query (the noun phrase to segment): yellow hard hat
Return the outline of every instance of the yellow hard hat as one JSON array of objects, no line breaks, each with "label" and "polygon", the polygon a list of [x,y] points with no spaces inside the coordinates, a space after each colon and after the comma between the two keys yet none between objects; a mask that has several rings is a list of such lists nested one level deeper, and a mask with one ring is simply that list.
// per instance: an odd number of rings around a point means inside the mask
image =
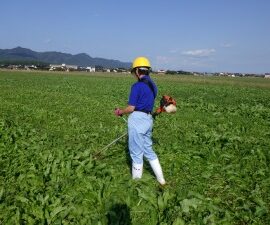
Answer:
[{"label": "yellow hard hat", "polygon": [[145,57],[138,57],[133,61],[132,70],[135,68],[140,67],[152,68],[151,67],[149,60]]}]

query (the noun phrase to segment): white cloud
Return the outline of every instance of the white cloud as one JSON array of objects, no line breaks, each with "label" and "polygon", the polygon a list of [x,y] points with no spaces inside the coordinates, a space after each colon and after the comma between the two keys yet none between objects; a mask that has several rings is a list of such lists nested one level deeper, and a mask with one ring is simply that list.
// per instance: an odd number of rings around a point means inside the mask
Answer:
[{"label": "white cloud", "polygon": [[168,57],[164,56],[157,56],[156,59],[157,63],[163,63],[161,64],[168,63],[172,60]]},{"label": "white cloud", "polygon": [[221,47],[225,48],[229,48],[233,46],[232,45],[231,43],[223,43],[222,42]]},{"label": "white cloud", "polygon": [[172,49],[168,52],[171,53],[176,53],[180,50],[174,49]]},{"label": "white cloud", "polygon": [[52,39],[48,38],[45,40],[44,39],[44,43],[48,44],[52,42]]},{"label": "white cloud", "polygon": [[[187,55],[193,57],[186,57],[187,54],[184,55],[177,55],[171,56],[160,55],[152,58],[154,59],[152,65],[154,70],[163,69],[176,70],[197,71],[213,71],[213,68],[216,68],[216,62],[214,58],[212,57],[202,57],[198,57],[198,54],[193,55],[189,54]],[[206,51],[209,55],[214,53],[216,51]],[[200,56],[203,54],[200,51]],[[204,52],[203,56],[207,54]]]},{"label": "white cloud", "polygon": [[214,54],[217,51],[214,49],[196,49],[198,50],[193,50],[183,51],[182,54],[183,55],[197,57],[206,57]]}]

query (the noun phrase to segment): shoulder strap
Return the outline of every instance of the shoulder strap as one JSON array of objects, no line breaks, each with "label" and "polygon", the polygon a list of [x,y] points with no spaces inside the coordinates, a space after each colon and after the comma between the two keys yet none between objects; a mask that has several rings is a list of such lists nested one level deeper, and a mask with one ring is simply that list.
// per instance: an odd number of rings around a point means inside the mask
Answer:
[{"label": "shoulder strap", "polygon": [[148,86],[151,90],[153,94],[155,100],[156,96],[153,84],[149,81],[146,79],[140,79],[139,82],[142,82],[148,85]]}]

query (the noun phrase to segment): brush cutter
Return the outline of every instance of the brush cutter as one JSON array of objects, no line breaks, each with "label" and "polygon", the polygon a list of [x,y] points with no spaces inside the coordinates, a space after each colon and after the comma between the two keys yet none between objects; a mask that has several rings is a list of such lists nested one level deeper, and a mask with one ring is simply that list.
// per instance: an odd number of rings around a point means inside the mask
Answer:
[{"label": "brush cutter", "polygon": [[[155,119],[156,116],[163,112],[170,113],[175,113],[176,111],[176,103],[175,98],[174,100],[171,96],[165,95],[161,97],[160,103],[160,107],[156,109],[157,110],[153,113],[152,114],[153,118]],[[103,152],[108,149],[108,148],[119,140],[127,135],[127,132],[121,135],[121,136],[117,138],[100,150],[95,153],[95,158]],[[122,116],[121,117],[127,124],[127,120]]]},{"label": "brush cutter", "polygon": [[127,132],[126,132],[119,137],[114,140],[110,143],[100,150],[96,152],[95,151],[94,158],[96,158],[103,152],[108,149],[108,148],[119,140],[127,135]]},{"label": "brush cutter", "polygon": [[160,101],[160,107],[156,109],[157,110],[153,113],[152,114],[153,118],[155,119],[156,116],[163,112],[170,113],[175,113],[177,111],[176,104],[176,100],[171,97],[172,96],[165,95],[163,96],[162,97]]},{"label": "brush cutter", "polygon": [[[94,154],[94,158],[97,158],[100,154],[106,150],[112,145],[122,138],[126,136],[128,133],[126,132],[111,142],[100,150],[98,151]],[[121,115],[121,117],[127,124],[127,120],[123,117]]]}]

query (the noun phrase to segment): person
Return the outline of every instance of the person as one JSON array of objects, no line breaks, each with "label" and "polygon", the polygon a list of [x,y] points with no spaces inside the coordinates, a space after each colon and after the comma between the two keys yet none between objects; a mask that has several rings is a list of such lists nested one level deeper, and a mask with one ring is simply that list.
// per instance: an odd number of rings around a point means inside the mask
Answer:
[{"label": "person", "polygon": [[153,121],[152,112],[154,105],[155,98],[158,90],[156,85],[150,77],[151,66],[149,60],[145,57],[137,57],[133,62],[131,71],[134,76],[137,80],[132,86],[130,92],[129,97],[128,104],[124,109],[116,108],[114,112],[116,116],[121,116],[127,114],[129,115],[128,120],[128,142],[129,152],[132,162],[132,179],[141,179],[143,172],[143,161],[144,157],[148,160],[153,171],[158,181],[162,186],[166,184],[160,163],[157,155],[152,147],[152,137]]}]

